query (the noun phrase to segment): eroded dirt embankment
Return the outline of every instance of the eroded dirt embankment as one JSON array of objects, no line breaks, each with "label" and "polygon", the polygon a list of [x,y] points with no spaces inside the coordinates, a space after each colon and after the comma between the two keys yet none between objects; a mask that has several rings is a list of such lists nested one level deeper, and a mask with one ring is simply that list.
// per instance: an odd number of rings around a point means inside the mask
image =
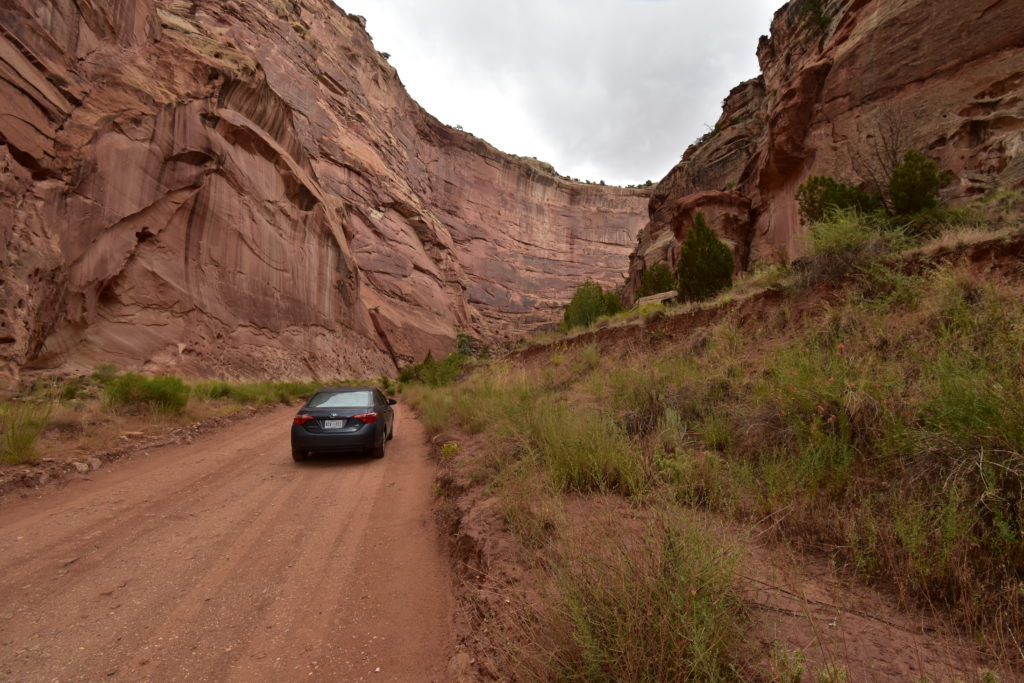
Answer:
[{"label": "eroded dirt embankment", "polygon": [[[790,315],[781,324],[798,321],[801,317],[818,312],[822,307],[834,302],[851,275],[837,279],[825,280],[812,287],[794,290],[770,288],[746,297],[714,305],[698,306],[684,312],[669,314],[656,313],[646,319],[616,326],[604,324],[564,338],[531,345],[512,353],[509,357],[539,364],[546,357],[567,349],[594,344],[601,352],[624,349],[656,348],[666,344],[677,344],[698,336],[702,330],[732,314],[740,325],[757,318],[779,325],[778,312],[784,307],[790,310]],[[989,239],[975,243],[944,247],[894,258],[889,265],[903,274],[920,274],[948,263],[968,263],[973,270],[993,273],[1000,272],[1017,277],[1024,277],[1024,235],[1017,234]]]},{"label": "eroded dirt embankment", "polygon": [[[734,654],[753,680],[786,680],[777,657],[798,658],[805,673],[844,670],[851,681],[975,680],[979,672],[993,666],[970,641],[933,615],[900,608],[890,596],[840,575],[824,558],[810,557],[765,541],[754,530],[690,509],[687,521],[709,534],[708,543],[734,549],[738,558],[738,588],[742,592],[749,619],[743,651]],[[464,680],[531,680],[531,675],[519,676],[514,672],[544,647],[528,640],[537,633],[526,622],[543,615],[558,598],[552,587],[550,569],[534,548],[527,548],[509,528],[505,503],[479,482],[480,461],[492,456],[493,444],[459,432],[449,432],[439,441],[457,440],[461,453],[442,463],[439,476],[444,502],[444,521],[457,580],[457,617],[459,646],[464,668],[475,676]],[[657,511],[632,504],[616,496],[573,496],[566,497],[555,545],[571,537],[612,538],[638,534]]]}]

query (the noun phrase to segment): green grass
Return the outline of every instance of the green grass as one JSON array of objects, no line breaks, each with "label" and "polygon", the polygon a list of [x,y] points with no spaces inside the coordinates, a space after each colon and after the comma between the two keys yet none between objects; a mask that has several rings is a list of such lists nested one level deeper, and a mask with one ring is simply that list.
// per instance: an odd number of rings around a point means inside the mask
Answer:
[{"label": "green grass", "polygon": [[38,457],[34,446],[48,424],[52,411],[52,404],[30,401],[10,401],[0,405],[0,425],[2,425],[2,442],[0,442],[0,464],[19,464],[33,461]]},{"label": "green grass", "polygon": [[[220,380],[200,381],[190,385],[179,378],[168,376],[148,377],[135,373],[127,373],[99,379],[107,406],[117,409],[154,410],[162,413],[179,415],[183,413],[190,399],[194,401],[214,401],[221,400],[243,405],[271,405],[277,403],[290,403],[298,398],[309,395],[325,383],[308,381],[300,382],[274,381],[232,382]],[[344,380],[326,384],[345,384]]]},{"label": "green grass", "polygon": [[531,662],[538,679],[572,681],[710,681],[743,680],[736,661],[746,618],[742,597],[735,583],[735,555],[710,541],[707,530],[682,522],[680,515],[668,513],[657,517],[632,536],[606,535],[570,541],[552,561],[555,587],[550,610],[541,610],[531,640],[538,645]]},{"label": "green grass", "polygon": [[199,382],[192,385],[191,389],[193,397],[200,400],[210,400],[225,399],[244,405],[270,405],[276,403],[290,403],[298,398],[311,394],[323,384],[315,382],[274,382],[270,381],[250,382],[231,382],[216,380]]},{"label": "green grass", "polygon": [[[902,601],[941,610],[989,651],[1016,656],[1011,635],[1024,631],[1024,360],[1024,283],[1013,271],[946,264],[927,270],[903,270],[897,255],[936,232],[926,224],[912,226],[913,238],[891,222],[840,211],[810,230],[811,255],[792,269],[772,268],[747,287],[787,286],[790,294],[752,315],[750,310],[725,311],[685,343],[601,353],[595,344],[581,348],[568,337],[531,356],[528,366],[514,361],[481,365],[456,384],[436,389],[414,384],[405,388],[432,433],[456,430],[485,435],[490,448],[473,476],[499,493],[506,522],[525,547],[549,551],[560,547],[558,503],[565,496],[622,495],[633,505],[667,509],[664,501],[721,514],[757,527],[764,536],[830,559],[834,565],[889,589]],[[657,660],[643,634],[609,635],[633,617],[599,605],[629,601],[634,582],[614,572],[644,571],[606,548],[580,560],[616,587],[614,597],[601,598],[596,575],[579,568],[564,574],[560,629],[572,639],[547,655],[554,668],[537,677],[608,680],[649,674],[610,668],[611,652],[625,652],[627,642]],[[980,231],[973,209],[916,215],[915,219],[938,225],[946,240],[951,226]],[[823,680],[844,680],[844,669],[803,672]],[[786,676],[803,667],[792,656],[776,666]],[[807,287],[824,283],[830,292],[824,302]],[[682,663],[698,660],[693,652],[675,655]],[[636,310],[618,319],[648,315]]]},{"label": "green grass", "polygon": [[[676,488],[678,500],[747,518],[782,517],[775,530],[785,538],[813,548],[830,548],[833,556],[870,578],[886,578],[907,595],[926,603],[946,605],[979,629],[1024,622],[1024,597],[1017,588],[1024,577],[1024,503],[1019,482],[1024,474],[1024,369],[1019,352],[1024,336],[1023,288],[1002,283],[981,284],[964,269],[946,268],[901,283],[912,295],[864,300],[854,296],[804,327],[786,328],[782,339],[771,329],[749,337],[746,351],[729,350],[740,371],[723,366],[717,339],[693,360],[706,386],[722,386],[722,390],[699,394],[705,411],[693,414],[685,403],[671,405],[674,424],[663,428],[658,458],[664,478]],[[654,359],[617,368],[617,384],[658,385],[663,397],[693,393],[683,377],[670,378]],[[865,281],[852,290],[874,295],[874,283]]]},{"label": "green grass", "polygon": [[135,373],[127,373],[110,379],[104,386],[104,396],[108,406],[115,408],[150,409],[169,414],[181,414],[188,402],[190,389],[180,378],[170,376],[148,377]]},{"label": "green grass", "polygon": [[540,404],[529,414],[523,427],[526,444],[535,455],[539,465],[548,469],[556,486],[565,492],[618,492],[627,495],[635,495],[645,491],[647,479],[644,467],[626,434],[609,416],[596,412],[579,413],[562,404]]},{"label": "green grass", "polygon": [[728,515],[744,522],[765,524],[769,536],[832,558],[866,580],[883,583],[911,602],[943,609],[990,645],[1009,632],[1024,630],[1024,430],[1024,284],[1000,276],[982,277],[969,267],[945,266],[913,276],[875,262],[849,279],[829,307],[799,316],[782,303],[775,314],[738,319],[728,314],[701,334],[704,341],[683,353],[678,348],[605,358],[593,347],[560,346],[530,368],[508,363],[484,366],[457,385],[439,390],[410,387],[431,431],[454,429],[487,434],[502,452],[481,476],[493,477],[526,463],[561,493],[618,493],[641,501],[664,488],[677,503]]},{"label": "green grass", "polygon": [[[489,433],[521,457],[528,456],[548,472],[559,490],[580,492],[613,491],[635,496],[645,490],[648,478],[640,455],[634,448],[628,436],[611,413],[573,411],[563,402],[553,400],[551,393],[560,382],[552,382],[552,378],[531,376],[500,364],[494,364],[480,371],[456,387],[431,388],[425,385],[412,385],[403,389],[403,393],[419,410],[429,432],[438,433],[449,427],[458,427],[472,434]],[[566,378],[574,378],[593,371],[596,363],[596,348],[582,349],[573,362],[562,362]]]}]

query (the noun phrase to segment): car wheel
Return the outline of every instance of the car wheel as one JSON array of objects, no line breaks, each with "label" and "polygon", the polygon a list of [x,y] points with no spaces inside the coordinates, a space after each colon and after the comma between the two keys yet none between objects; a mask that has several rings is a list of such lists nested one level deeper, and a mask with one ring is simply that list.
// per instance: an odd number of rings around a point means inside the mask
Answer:
[{"label": "car wheel", "polygon": [[387,438],[383,435],[378,445],[372,449],[371,453],[372,457],[377,458],[383,458],[385,454],[385,445]]},{"label": "car wheel", "polygon": [[388,431],[387,440],[392,440],[394,437],[394,426],[392,425],[391,429]]},{"label": "car wheel", "polygon": [[292,452],[292,457],[295,462],[301,462],[307,460],[307,452],[293,449]]}]

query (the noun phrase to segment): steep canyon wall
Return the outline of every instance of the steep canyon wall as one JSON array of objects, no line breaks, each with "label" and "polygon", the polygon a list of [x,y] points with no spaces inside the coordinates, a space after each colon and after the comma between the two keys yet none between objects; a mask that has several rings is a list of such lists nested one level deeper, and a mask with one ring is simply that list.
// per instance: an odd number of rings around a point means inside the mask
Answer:
[{"label": "steep canyon wall", "polygon": [[574,287],[587,276],[611,285],[619,280],[647,212],[645,191],[572,183],[538,162],[503,154],[475,137],[439,124],[409,98],[394,70],[374,48],[361,22],[325,0],[55,0],[47,3],[13,0],[0,7],[0,268],[0,385],[12,386],[25,368],[87,369],[104,361],[125,367],[233,377],[370,376],[391,372],[397,364],[450,350],[457,328],[492,341],[518,336],[554,320]]},{"label": "steep canyon wall", "polygon": [[956,177],[943,196],[951,201],[996,189],[1024,186],[1024,11],[1019,0],[792,0],[775,13],[770,37],[763,37],[756,48],[763,75],[736,87],[726,99],[715,129],[688,149],[680,162],[653,191],[649,223],[643,230],[632,258],[627,293],[635,296],[643,270],[656,262],[677,259],[679,246],[697,211],[703,211],[714,229],[733,245],[738,270],[768,260],[797,257],[805,251],[795,195],[797,188],[811,175],[830,175],[848,182],[867,181],[877,165],[874,150],[895,137],[899,147],[920,149]]}]

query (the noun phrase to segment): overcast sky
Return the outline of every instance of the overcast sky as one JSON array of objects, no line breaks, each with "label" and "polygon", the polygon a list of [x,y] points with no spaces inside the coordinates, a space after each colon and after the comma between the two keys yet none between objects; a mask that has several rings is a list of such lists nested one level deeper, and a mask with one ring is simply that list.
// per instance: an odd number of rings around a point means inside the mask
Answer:
[{"label": "overcast sky", "polygon": [[549,161],[561,174],[622,185],[662,179],[688,145],[716,123],[723,99],[733,86],[760,73],[755,54],[758,37],[769,32],[771,16],[784,0],[443,0],[335,0],[345,11],[365,16],[376,47],[390,57],[409,93],[429,112],[448,125],[459,125],[504,151]]}]

